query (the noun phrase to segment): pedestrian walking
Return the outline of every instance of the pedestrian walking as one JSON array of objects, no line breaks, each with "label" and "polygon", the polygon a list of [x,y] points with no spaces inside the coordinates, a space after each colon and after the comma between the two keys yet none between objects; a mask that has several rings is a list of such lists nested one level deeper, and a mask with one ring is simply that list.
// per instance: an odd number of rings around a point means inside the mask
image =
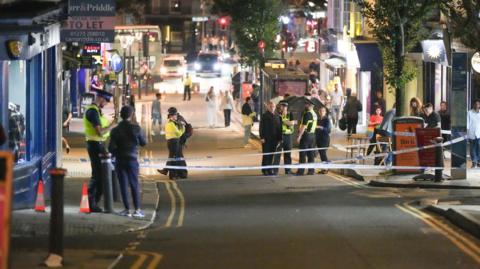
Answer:
[{"label": "pedestrian walking", "polygon": [[[448,104],[446,101],[442,101],[440,104],[440,109],[438,113],[440,114],[441,120],[441,127],[442,131],[450,131],[451,129],[451,117],[449,112],[448,111]],[[449,134],[442,134],[443,139],[444,137],[444,142],[448,141],[451,139],[451,135]]]},{"label": "pedestrian walking", "polygon": [[343,90],[339,89],[339,84],[335,84],[334,89],[334,90],[331,95],[331,105],[332,117],[333,123],[335,127],[338,127],[338,122],[341,114],[341,110],[343,106],[344,100]]},{"label": "pedestrian walking", "polygon": [[[317,122],[317,116],[313,109],[314,103],[309,99],[305,97],[305,110],[303,113],[298,132],[297,143],[299,143],[299,149],[301,150],[299,154],[299,160],[300,164],[306,163],[308,158],[308,163],[314,163],[315,152],[312,150],[315,146],[315,133]],[[298,168],[296,175],[300,176],[304,175],[304,168]],[[308,175],[314,175],[314,169],[309,167],[308,171]]]},{"label": "pedestrian walking", "polygon": [[114,127],[114,122],[110,123],[107,118],[103,116],[101,109],[109,102],[113,95],[103,90],[97,90],[96,98],[94,103],[86,107],[83,119],[84,128],[87,145],[87,149],[91,164],[91,168],[92,174],[88,189],[89,203],[91,212],[102,212],[102,209],[98,205],[103,193],[101,170],[102,172],[102,167],[100,155],[108,153],[105,144],[110,134],[110,130]]},{"label": "pedestrian walking", "polygon": [[419,98],[415,97],[412,97],[410,101],[410,116],[421,117],[423,118],[424,117],[423,110],[422,112],[423,105]]},{"label": "pedestrian walking", "polygon": [[428,103],[424,105],[423,112],[425,123],[425,128],[441,128],[441,119],[440,114],[438,114],[435,110],[434,112],[433,105],[430,103]]},{"label": "pedestrian walking", "polygon": [[231,118],[231,113],[234,105],[234,101],[231,93],[230,90],[227,90],[224,95],[222,103],[224,115],[224,119],[225,127],[229,127],[230,126]]},{"label": "pedestrian walking", "polygon": [[[134,113],[134,109],[130,106],[123,106],[120,112],[120,116],[122,120],[116,127],[112,129],[111,134],[109,149],[115,159],[115,169],[119,182],[124,209],[118,215],[131,217],[142,218],[145,216],[141,209],[139,183],[138,177],[139,173],[138,152],[140,146],[142,147],[146,145],[146,140],[143,134],[140,126],[132,121]],[[130,211],[128,192],[129,187],[131,192],[134,208],[133,215]]]},{"label": "pedestrian walking", "polygon": [[248,141],[250,137],[251,131],[251,129],[253,125],[253,119],[256,115],[256,114],[252,109],[250,102],[251,102],[251,97],[246,97],[245,102],[242,106],[241,112],[242,114],[242,125],[244,129],[244,134],[243,145],[246,146],[248,145]]},{"label": "pedestrian walking", "polygon": [[158,125],[158,129],[161,130],[162,121],[161,112],[161,100],[162,96],[161,93],[156,93],[156,99],[152,101],[151,108],[151,112],[152,126],[151,135],[155,137],[155,130],[157,125]]},{"label": "pedestrian walking", "polygon": [[62,117],[62,142],[65,146],[65,149],[67,154],[69,153],[71,148],[70,147],[69,143],[65,136],[69,131],[69,126],[72,119],[72,114],[68,104],[63,106]]},{"label": "pedestrian walking", "polygon": [[184,90],[183,101],[187,100],[187,96],[188,97],[188,101],[192,100],[191,99],[191,92],[193,84],[193,82],[191,77],[188,72],[187,74],[186,72],[186,76],[184,80]]},{"label": "pedestrian walking", "polygon": [[[318,111],[318,115],[317,124],[315,131],[315,135],[316,145],[319,150],[318,150],[321,162],[328,162],[327,151],[326,147],[327,149],[330,144],[330,139],[331,125],[330,120],[328,114],[327,107],[321,106]],[[328,169],[321,169],[319,173],[324,174],[328,173]]]},{"label": "pedestrian walking", "polygon": [[[280,117],[282,126],[282,137],[281,142],[275,151],[279,153],[274,155],[274,165],[279,165],[281,157],[281,152],[283,149],[284,165],[291,165],[292,163],[291,156],[291,152],[293,143],[293,139],[292,137],[296,121],[294,120],[293,113],[288,111],[288,102],[284,100],[279,102],[278,109],[278,116]],[[287,175],[292,174],[290,168],[285,168],[285,174]],[[274,173],[277,174],[279,169],[274,169]]]},{"label": "pedestrian walking", "polygon": [[185,128],[178,120],[178,110],[174,107],[170,107],[168,110],[167,122],[165,125],[165,135],[167,142],[167,147],[169,152],[168,159],[169,159],[166,164],[168,166],[174,166],[178,168],[175,169],[166,168],[162,170],[157,170],[160,174],[168,175],[170,179],[176,179],[181,178],[180,174],[178,167],[185,163],[179,158],[183,158],[183,153],[181,148],[180,139],[185,132]]},{"label": "pedestrian walking", "polygon": [[347,127],[347,135],[350,136],[353,134],[356,134],[356,130],[358,122],[358,113],[363,110],[362,109],[362,105],[355,96],[352,96],[352,90],[349,88],[347,88],[346,91],[347,100],[343,111],[343,115],[346,119]]},{"label": "pedestrian walking", "polygon": [[476,99],[474,103],[472,109],[468,112],[467,119],[467,128],[468,136],[470,144],[470,153],[472,161],[472,168],[478,168],[480,165],[480,99]]},{"label": "pedestrian walking", "polygon": [[[273,165],[274,156],[272,153],[276,152],[278,145],[282,139],[282,124],[279,116],[275,114],[275,108],[276,106],[274,102],[268,101],[266,105],[267,110],[262,116],[260,122],[259,132],[260,138],[262,145],[262,153],[264,154],[262,157],[262,167]],[[262,171],[263,175],[269,176],[270,175],[276,175],[274,169],[267,168],[263,168]]]},{"label": "pedestrian walking", "polygon": [[209,128],[215,128],[217,121],[217,117],[218,103],[217,96],[215,93],[214,88],[215,87],[211,86],[207,94],[205,99],[207,106],[207,120]]}]

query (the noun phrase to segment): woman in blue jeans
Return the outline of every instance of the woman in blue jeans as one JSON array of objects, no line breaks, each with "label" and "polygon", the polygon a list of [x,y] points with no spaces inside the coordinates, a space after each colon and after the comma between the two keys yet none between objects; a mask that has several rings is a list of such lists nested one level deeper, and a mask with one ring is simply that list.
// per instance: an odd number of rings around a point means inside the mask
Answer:
[{"label": "woman in blue jeans", "polygon": [[[331,125],[326,106],[320,107],[318,112],[319,116],[317,119],[317,126],[315,131],[316,139],[316,146],[319,148],[325,148],[329,147],[330,143],[330,139]],[[320,158],[322,162],[328,162],[327,149],[319,149]],[[320,174],[325,174],[329,171],[325,169],[321,169]]]}]

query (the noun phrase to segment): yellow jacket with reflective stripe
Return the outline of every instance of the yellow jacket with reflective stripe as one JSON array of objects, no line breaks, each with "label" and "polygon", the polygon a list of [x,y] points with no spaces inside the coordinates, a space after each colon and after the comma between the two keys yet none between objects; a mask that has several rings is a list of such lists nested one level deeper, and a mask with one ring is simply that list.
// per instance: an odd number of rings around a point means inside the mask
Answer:
[{"label": "yellow jacket with reflective stripe", "polygon": [[289,126],[285,123],[288,121],[290,121],[293,119],[290,119],[290,113],[285,114],[287,115],[283,115],[281,116],[282,122],[282,134],[292,134],[294,129],[294,126]]},{"label": "yellow jacket with reflective stripe", "polygon": [[106,133],[101,136],[98,135],[95,128],[92,124],[86,117],[86,112],[91,109],[92,109],[96,110],[99,115],[100,121],[100,127],[102,128],[106,128],[109,126],[109,122],[107,118],[106,118],[100,113],[100,109],[95,105],[93,104],[86,107],[85,112],[83,117],[83,121],[85,133],[86,140],[89,141],[94,141],[103,142],[107,140],[110,135],[110,131]]},{"label": "yellow jacket with reflective stripe", "polygon": [[[301,126],[306,126],[305,132],[311,133],[315,133],[315,131],[317,124],[317,116],[313,109],[308,110],[310,111],[305,111],[303,115],[302,114],[302,121],[300,125]],[[312,119],[305,123],[303,121],[303,116],[306,113],[311,113],[312,115]]]},{"label": "yellow jacket with reflective stripe", "polygon": [[185,131],[183,127],[181,128],[179,128],[177,124],[173,121],[169,119],[165,126],[165,136],[167,140],[171,139],[180,138],[184,132]]}]

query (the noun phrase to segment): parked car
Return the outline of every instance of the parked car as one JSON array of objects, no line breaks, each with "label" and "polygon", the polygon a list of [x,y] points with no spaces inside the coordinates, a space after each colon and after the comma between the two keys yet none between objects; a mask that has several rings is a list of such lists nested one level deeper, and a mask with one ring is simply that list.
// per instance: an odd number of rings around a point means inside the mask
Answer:
[{"label": "parked car", "polygon": [[205,75],[214,75],[218,77],[221,77],[222,73],[222,63],[219,58],[219,55],[215,53],[206,53],[200,52],[197,58],[197,59],[194,64],[194,68],[198,76]]},{"label": "parked car", "polygon": [[167,56],[167,57],[163,59],[160,70],[162,80],[163,79],[173,77],[180,77],[180,78],[184,77],[184,76],[186,72],[186,67],[185,60],[183,56]]}]

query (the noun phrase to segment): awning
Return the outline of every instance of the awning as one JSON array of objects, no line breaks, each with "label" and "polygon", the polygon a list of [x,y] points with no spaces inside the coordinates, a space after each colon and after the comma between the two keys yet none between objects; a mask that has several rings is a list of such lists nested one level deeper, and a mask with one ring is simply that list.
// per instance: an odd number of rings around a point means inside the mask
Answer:
[{"label": "awning", "polygon": [[383,62],[381,53],[376,43],[355,43],[355,45],[359,61],[360,61],[360,71],[368,71],[383,70]]},{"label": "awning", "polygon": [[344,59],[336,57],[331,57],[333,58],[326,59],[324,60],[325,64],[326,64],[334,68],[342,68],[346,67],[346,61]]}]

